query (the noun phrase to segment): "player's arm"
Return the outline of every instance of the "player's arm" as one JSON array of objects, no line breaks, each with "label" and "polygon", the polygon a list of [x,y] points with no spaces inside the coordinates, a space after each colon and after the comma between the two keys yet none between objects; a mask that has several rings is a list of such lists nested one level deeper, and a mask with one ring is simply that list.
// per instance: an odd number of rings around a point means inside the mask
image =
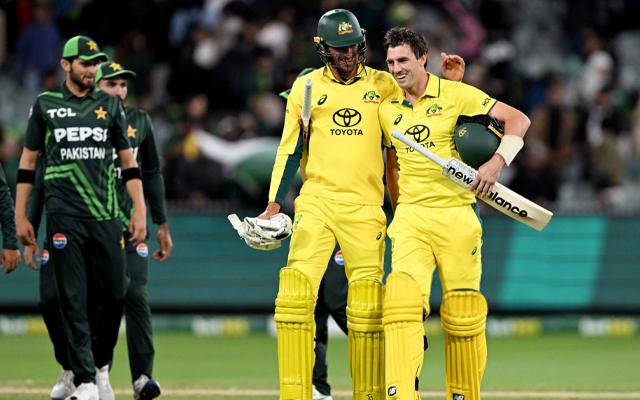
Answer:
[{"label": "player's arm", "polygon": [[131,235],[130,241],[136,244],[145,240],[146,236],[146,205],[144,199],[141,178],[141,174],[136,161],[130,148],[124,149],[118,151],[118,156],[122,170],[122,178],[125,184],[126,189],[133,202],[133,211],[128,229]]},{"label": "player's arm", "polygon": [[294,84],[287,100],[287,105],[285,117],[285,121],[281,141],[277,151],[272,173],[269,195],[268,204],[264,212],[258,218],[267,219],[280,212],[280,207],[299,168],[302,155],[303,141],[303,133],[301,123],[301,110],[303,93],[303,79],[298,79]]},{"label": "player's arm", "polygon": [[40,152],[45,147],[45,134],[47,127],[41,112],[38,99],[31,108],[25,137],[25,141],[19,164],[16,189],[16,208],[15,213],[16,231],[16,235],[19,241],[24,245],[34,245],[36,241],[33,227],[27,216],[27,203],[35,182],[35,171]]},{"label": "player's arm", "polygon": [[489,115],[504,124],[504,135],[498,148],[493,156],[484,164],[478,169],[478,173],[474,182],[472,183],[471,188],[477,195],[488,195],[497,181],[504,166],[510,164],[523,146],[523,138],[530,124],[529,118],[523,113],[517,109],[504,103],[498,101],[491,110]]},{"label": "player's arm", "polygon": [[113,147],[116,149],[120,163],[122,178],[128,193],[133,202],[134,209],[130,221],[128,229],[131,235],[130,241],[136,244],[145,240],[147,232],[146,227],[146,205],[144,199],[140,170],[132,152],[126,133],[126,119],[124,111],[118,100],[114,96],[110,107],[113,111],[113,120],[110,131],[110,137]]},{"label": "player's arm", "polygon": [[11,272],[18,266],[20,254],[17,246],[15,220],[13,202],[4,171],[0,165],[0,222],[2,225],[3,246],[2,251],[2,263],[7,274]]},{"label": "player's arm", "polygon": [[165,199],[165,187],[160,165],[159,157],[155,143],[152,125],[149,116],[146,114],[146,125],[147,131],[144,139],[140,145],[139,151],[144,195],[148,200],[150,212],[153,222],[158,225],[157,239],[160,249],[154,252],[154,258],[158,261],[165,261],[170,255],[173,248],[173,244],[167,219]]},{"label": "player's arm", "polygon": [[15,212],[16,234],[19,241],[24,245],[35,245],[35,236],[33,227],[27,216],[27,206],[28,200],[32,191],[35,180],[35,172],[37,161],[39,154],[39,150],[32,150],[25,147],[20,158],[16,189],[16,208]]},{"label": "player's arm", "polygon": [[399,165],[395,148],[386,148],[386,185],[390,200],[392,208],[395,211],[398,202],[399,194]]},{"label": "player's arm", "polygon": [[37,235],[41,221],[44,204],[44,163],[42,158],[40,158],[37,165],[35,181],[28,203],[27,217],[34,229],[34,233],[36,241],[34,245],[25,246],[24,251],[23,258],[28,267],[34,269],[38,269],[33,258],[34,254],[37,260],[40,257],[37,241]]}]

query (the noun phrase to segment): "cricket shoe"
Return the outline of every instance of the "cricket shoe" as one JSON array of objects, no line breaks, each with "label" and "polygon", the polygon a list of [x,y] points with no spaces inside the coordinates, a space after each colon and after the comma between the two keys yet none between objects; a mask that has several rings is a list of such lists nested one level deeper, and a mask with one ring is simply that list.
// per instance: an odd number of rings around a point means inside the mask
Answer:
[{"label": "cricket shoe", "polygon": [[313,391],[312,400],[332,400],[332,396],[323,394],[318,391],[314,385],[313,387]]},{"label": "cricket shoe", "polygon": [[149,400],[154,399],[161,395],[161,390],[160,386],[157,381],[151,379],[146,375],[142,374],[140,377],[133,382],[134,392],[134,400]]},{"label": "cricket shoe", "polygon": [[89,383],[83,383],[79,385],[71,395],[64,400],[99,400],[98,388],[95,383],[91,382]]},{"label": "cricket shoe", "polygon": [[96,368],[96,373],[95,378],[100,400],[115,400],[115,396],[114,391],[110,383],[109,378],[109,366],[108,364],[101,368]]},{"label": "cricket shoe", "polygon": [[74,373],[69,370],[63,370],[53,387],[50,394],[51,400],[62,400],[68,397],[74,392],[76,388],[74,384]]}]

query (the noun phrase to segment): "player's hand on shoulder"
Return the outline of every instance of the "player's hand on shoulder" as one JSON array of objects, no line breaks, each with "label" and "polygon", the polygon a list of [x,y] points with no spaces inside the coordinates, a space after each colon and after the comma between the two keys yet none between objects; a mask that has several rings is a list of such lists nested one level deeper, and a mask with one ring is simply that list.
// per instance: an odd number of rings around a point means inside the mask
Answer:
[{"label": "player's hand on shoulder", "polygon": [[499,154],[494,154],[489,160],[479,167],[475,180],[471,184],[470,189],[474,192],[476,196],[487,196],[489,192],[493,191],[493,187],[496,183],[505,164],[504,160]]},{"label": "player's hand on shoulder", "polygon": [[2,263],[5,270],[5,275],[10,273],[17,268],[20,260],[20,253],[18,249],[2,249]]},{"label": "player's hand on shoulder", "polygon": [[465,68],[465,62],[463,58],[458,55],[450,55],[444,52],[441,52],[441,71],[445,79],[453,81],[462,81],[464,76]]}]

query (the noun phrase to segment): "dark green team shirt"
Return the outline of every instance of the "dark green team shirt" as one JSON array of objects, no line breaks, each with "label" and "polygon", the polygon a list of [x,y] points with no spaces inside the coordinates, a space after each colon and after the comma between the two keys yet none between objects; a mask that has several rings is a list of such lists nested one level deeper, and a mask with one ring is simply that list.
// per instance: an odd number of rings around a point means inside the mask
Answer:
[{"label": "dark green team shirt", "polygon": [[4,171],[0,164],[0,222],[2,229],[3,249],[17,249],[17,243],[13,202]]},{"label": "dark green team shirt", "polygon": [[116,176],[112,152],[130,148],[126,133],[127,125],[125,114],[119,100],[104,92],[93,90],[81,98],[74,96],[63,83],[59,91],[51,91],[40,94],[31,108],[24,146],[31,150],[40,150],[44,152],[44,201],[48,213],[97,220],[109,220],[118,217],[118,201],[116,193]]},{"label": "dark green team shirt", "polygon": [[[164,181],[161,173],[160,164],[153,133],[153,129],[149,115],[145,111],[125,106],[125,112],[127,120],[127,126],[126,133],[132,147],[134,155],[141,169],[144,194],[149,201],[150,212],[154,223],[159,224],[166,222],[166,215]],[[127,227],[133,210],[133,203],[121,178],[121,170],[117,166],[118,183],[117,190],[120,209],[119,216],[125,227]]]},{"label": "dark green team shirt", "polygon": [[[149,116],[146,112],[132,108],[124,107],[128,122],[127,127],[127,135],[132,146],[134,154],[142,171],[142,178],[145,198],[149,200],[149,208],[154,223],[159,224],[166,222],[165,190],[163,178],[161,172],[159,159],[153,135],[153,130]],[[47,163],[42,156],[37,165],[35,183],[28,204],[28,217],[37,232],[41,220],[44,197],[44,170],[43,165]],[[118,202],[120,209],[118,213],[123,223],[123,227],[126,231],[128,226],[133,204],[122,180],[118,178],[117,183]],[[120,178],[121,168],[116,167],[117,177]],[[118,158],[114,150],[114,159]]]}]

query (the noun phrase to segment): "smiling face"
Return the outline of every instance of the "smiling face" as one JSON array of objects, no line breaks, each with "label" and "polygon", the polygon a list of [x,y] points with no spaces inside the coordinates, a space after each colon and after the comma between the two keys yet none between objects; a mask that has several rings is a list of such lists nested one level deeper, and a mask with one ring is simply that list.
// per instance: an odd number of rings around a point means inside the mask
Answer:
[{"label": "smiling face", "polygon": [[401,45],[387,48],[387,56],[386,60],[388,69],[400,87],[404,89],[408,89],[415,88],[420,82],[422,77],[426,74],[425,67],[427,60],[427,55],[423,54],[421,57],[417,58],[408,44],[402,44]]},{"label": "smiling face", "polygon": [[348,46],[336,48],[328,47],[328,51],[331,57],[332,62],[330,66],[334,71],[336,75],[344,81],[347,81],[355,76],[357,72],[359,64],[358,51],[358,45],[351,45],[353,46]]}]

